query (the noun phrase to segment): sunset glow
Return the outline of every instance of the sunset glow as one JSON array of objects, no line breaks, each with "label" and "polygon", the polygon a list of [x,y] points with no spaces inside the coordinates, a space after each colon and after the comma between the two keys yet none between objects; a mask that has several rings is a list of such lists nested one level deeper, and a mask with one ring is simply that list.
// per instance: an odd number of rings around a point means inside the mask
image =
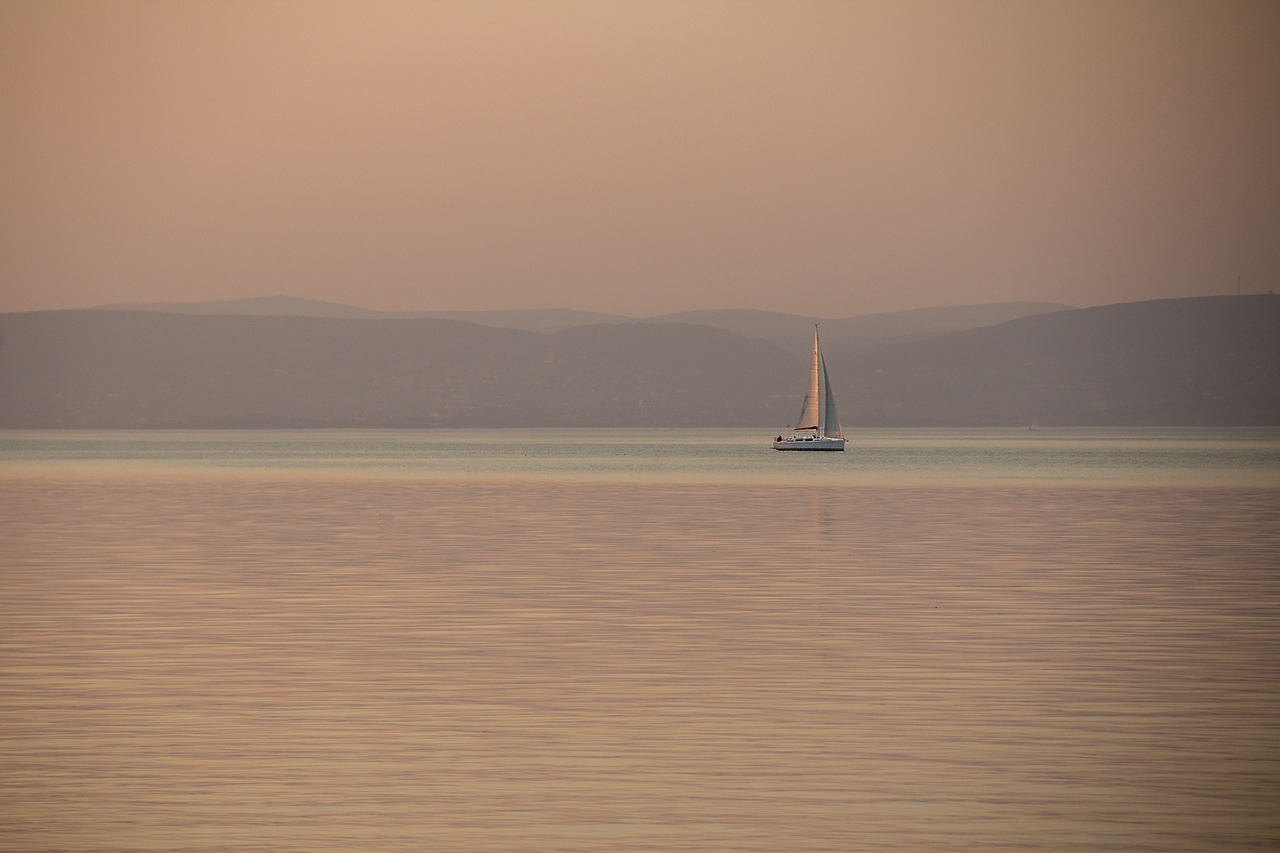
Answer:
[{"label": "sunset glow", "polygon": [[389,310],[474,310],[559,307],[643,316],[679,310],[741,307],[834,317],[916,307],[1029,299],[1083,306],[1160,297],[1266,291],[1280,282],[1280,50],[1280,6],[1272,2],[712,2],[60,2],[15,0],[0,6],[0,311],[82,307],[125,301],[231,299],[283,293]]}]

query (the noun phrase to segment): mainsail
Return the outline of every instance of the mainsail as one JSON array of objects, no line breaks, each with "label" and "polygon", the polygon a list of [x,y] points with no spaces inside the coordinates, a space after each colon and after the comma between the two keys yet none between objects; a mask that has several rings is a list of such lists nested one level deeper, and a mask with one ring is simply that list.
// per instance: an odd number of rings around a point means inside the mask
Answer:
[{"label": "mainsail", "polygon": [[[820,359],[817,326],[815,326],[812,359],[809,380],[800,415],[794,430],[799,431],[811,430],[818,431],[820,424],[820,411],[819,381]],[[828,387],[827,393],[829,398],[830,392]]]}]

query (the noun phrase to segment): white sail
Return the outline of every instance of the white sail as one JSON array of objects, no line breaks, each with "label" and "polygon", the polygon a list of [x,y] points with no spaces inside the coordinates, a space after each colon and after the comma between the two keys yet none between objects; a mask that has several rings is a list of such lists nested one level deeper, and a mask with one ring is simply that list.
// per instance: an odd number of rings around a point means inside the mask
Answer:
[{"label": "white sail", "polygon": [[812,360],[807,391],[803,401],[801,413],[794,429],[798,431],[805,430],[818,430],[820,426],[819,366],[820,360],[817,326],[815,326]]},{"label": "white sail", "polygon": [[824,384],[824,402],[823,435],[834,438],[844,438],[840,424],[829,375],[825,363],[825,358],[821,358],[821,362]]}]

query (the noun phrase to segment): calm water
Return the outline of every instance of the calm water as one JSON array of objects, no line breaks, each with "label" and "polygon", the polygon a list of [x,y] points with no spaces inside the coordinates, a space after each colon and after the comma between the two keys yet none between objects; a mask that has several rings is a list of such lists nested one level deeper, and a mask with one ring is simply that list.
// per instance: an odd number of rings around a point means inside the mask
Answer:
[{"label": "calm water", "polygon": [[348,476],[479,480],[546,479],[766,483],[797,485],[932,485],[971,482],[1204,485],[1280,487],[1280,429],[870,430],[850,433],[850,451],[842,454],[768,453],[771,434],[756,430],[571,430],[16,432],[0,431],[0,475],[97,472],[115,475],[175,473],[286,474],[290,476]]},{"label": "calm water", "polygon": [[953,851],[1277,850],[1280,835],[1280,431],[924,431],[854,433],[847,454],[776,454],[759,432],[647,431],[168,433],[0,433],[0,849],[28,851]]}]

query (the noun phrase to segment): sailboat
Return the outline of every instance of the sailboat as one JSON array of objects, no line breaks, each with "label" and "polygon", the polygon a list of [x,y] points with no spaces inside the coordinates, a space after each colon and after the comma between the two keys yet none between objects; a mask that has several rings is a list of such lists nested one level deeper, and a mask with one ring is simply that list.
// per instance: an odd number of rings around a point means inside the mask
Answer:
[{"label": "sailboat", "polygon": [[812,359],[808,386],[799,419],[789,436],[780,435],[773,441],[773,449],[780,450],[843,451],[846,446],[839,420],[829,377],[819,343],[818,328],[815,324]]}]

